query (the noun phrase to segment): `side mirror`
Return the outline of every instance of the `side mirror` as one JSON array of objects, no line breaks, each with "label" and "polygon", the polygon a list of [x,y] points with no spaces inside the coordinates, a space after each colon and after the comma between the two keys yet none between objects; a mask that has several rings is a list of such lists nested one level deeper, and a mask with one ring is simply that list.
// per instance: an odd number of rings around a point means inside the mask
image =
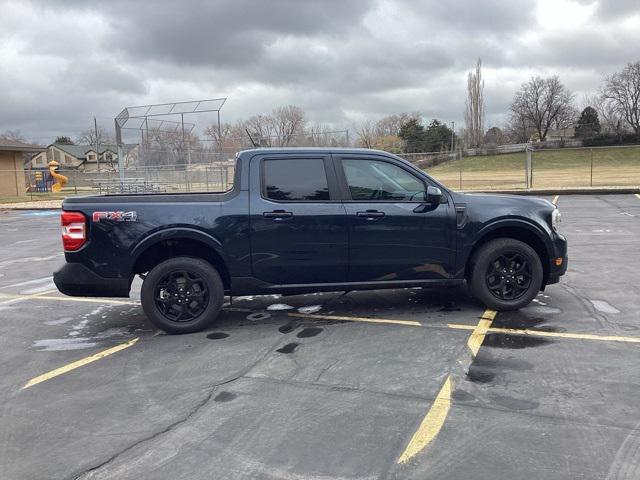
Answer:
[{"label": "side mirror", "polygon": [[425,203],[439,205],[442,201],[443,195],[441,190],[438,187],[428,186],[424,196]]}]

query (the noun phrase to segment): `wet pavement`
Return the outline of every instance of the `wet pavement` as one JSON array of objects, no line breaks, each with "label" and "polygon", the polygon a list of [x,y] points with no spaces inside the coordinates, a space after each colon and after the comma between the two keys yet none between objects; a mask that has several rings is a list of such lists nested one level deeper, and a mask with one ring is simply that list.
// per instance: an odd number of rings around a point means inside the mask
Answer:
[{"label": "wet pavement", "polygon": [[[209,331],[179,336],[162,335],[146,320],[138,303],[139,280],[135,282],[133,298],[70,300],[53,290],[50,274],[62,260],[57,214],[0,211],[0,365],[0,479],[102,478],[178,478],[353,479],[386,478],[453,479],[481,478],[502,479],[640,479],[640,287],[635,279],[640,266],[640,198],[633,195],[561,196],[558,201],[570,247],[569,271],[560,284],[548,287],[528,308],[487,319],[485,309],[463,289],[411,289],[288,296],[239,297],[226,307],[218,323]],[[49,378],[41,375],[124,344],[121,350]],[[398,462],[412,445],[418,445],[406,461]],[[33,378],[41,378],[37,384],[23,388]],[[478,334],[482,321],[491,326]],[[479,344],[473,355],[474,335]]]}]

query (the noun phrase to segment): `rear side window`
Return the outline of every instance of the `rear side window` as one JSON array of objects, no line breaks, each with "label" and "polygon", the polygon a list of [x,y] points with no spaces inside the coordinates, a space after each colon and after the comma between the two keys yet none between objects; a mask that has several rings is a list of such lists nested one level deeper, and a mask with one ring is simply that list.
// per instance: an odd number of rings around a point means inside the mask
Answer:
[{"label": "rear side window", "polygon": [[278,201],[317,201],[330,200],[328,183],[323,159],[292,159],[282,160],[275,159],[263,161],[263,176],[264,194],[266,198]]}]

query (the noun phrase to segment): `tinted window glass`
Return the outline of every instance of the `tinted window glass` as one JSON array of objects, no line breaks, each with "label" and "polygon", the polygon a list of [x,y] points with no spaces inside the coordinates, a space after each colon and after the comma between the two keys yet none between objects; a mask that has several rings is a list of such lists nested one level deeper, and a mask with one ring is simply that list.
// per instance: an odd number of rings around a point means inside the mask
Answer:
[{"label": "tinted window glass", "polygon": [[342,163],[352,199],[364,201],[372,200],[379,201],[421,201],[424,197],[425,185],[419,179],[398,166],[383,161],[367,160],[343,160]]},{"label": "tinted window glass", "polygon": [[323,159],[293,159],[291,160],[265,160],[264,165],[264,179],[265,191],[267,198],[280,201],[321,201],[330,199],[327,179]]}]

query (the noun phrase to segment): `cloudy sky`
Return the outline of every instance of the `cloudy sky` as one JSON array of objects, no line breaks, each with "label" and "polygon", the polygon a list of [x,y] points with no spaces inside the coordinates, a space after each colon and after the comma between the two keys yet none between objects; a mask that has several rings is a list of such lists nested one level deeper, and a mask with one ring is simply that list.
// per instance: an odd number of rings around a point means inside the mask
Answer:
[{"label": "cloudy sky", "polygon": [[57,134],[75,136],[96,118],[111,129],[114,116],[125,106],[225,96],[229,98],[222,113],[223,120],[232,121],[288,104],[302,105],[311,121],[331,124],[337,128],[349,128],[361,121],[403,111],[421,111],[425,117],[460,123],[463,116],[466,75],[480,56],[484,63],[487,126],[500,125],[515,90],[533,74],[557,74],[576,95],[577,102],[598,88],[604,75],[640,59],[640,0],[369,0],[234,0],[150,1],[114,0],[95,2],[75,0],[0,1],[0,130],[19,130],[28,138],[46,144]]}]

